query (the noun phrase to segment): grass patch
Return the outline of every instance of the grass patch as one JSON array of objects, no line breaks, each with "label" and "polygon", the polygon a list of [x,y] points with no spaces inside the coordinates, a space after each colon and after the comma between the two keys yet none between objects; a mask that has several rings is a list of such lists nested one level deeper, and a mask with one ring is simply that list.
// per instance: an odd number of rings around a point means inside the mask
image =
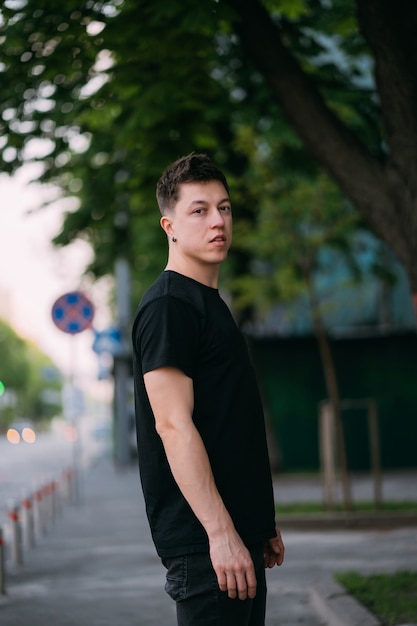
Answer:
[{"label": "grass patch", "polygon": [[[387,501],[382,503],[380,509],[375,509],[374,502],[363,501],[353,503],[354,510],[360,512],[377,512],[381,511],[390,512],[406,512],[417,513],[417,502],[413,501]],[[298,502],[296,503],[282,504],[278,503],[276,506],[276,511],[277,515],[294,514],[324,513],[329,511],[323,504],[316,502]],[[336,503],[331,511],[343,512],[344,508],[342,503]]]},{"label": "grass patch", "polygon": [[417,623],[417,573],[405,570],[392,574],[379,574],[366,576],[353,572],[345,572],[336,574],[335,579],[345,587],[349,593],[383,622],[384,626],[393,626],[406,623]]}]

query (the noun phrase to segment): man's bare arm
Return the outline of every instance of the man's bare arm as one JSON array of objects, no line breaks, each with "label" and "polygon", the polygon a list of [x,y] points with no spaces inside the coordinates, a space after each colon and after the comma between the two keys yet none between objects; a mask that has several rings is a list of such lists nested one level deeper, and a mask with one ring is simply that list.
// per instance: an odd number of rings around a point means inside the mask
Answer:
[{"label": "man's bare arm", "polygon": [[164,367],[144,374],[145,386],[155,418],[156,429],[162,441],[173,476],[185,498],[208,535],[211,560],[216,573],[220,589],[227,592],[229,597],[242,599],[255,597],[256,591],[256,578],[252,560],[249,552],[243,543],[223,502],[216,486],[205,446],[192,420],[194,401],[193,382],[180,370],[170,367]]}]

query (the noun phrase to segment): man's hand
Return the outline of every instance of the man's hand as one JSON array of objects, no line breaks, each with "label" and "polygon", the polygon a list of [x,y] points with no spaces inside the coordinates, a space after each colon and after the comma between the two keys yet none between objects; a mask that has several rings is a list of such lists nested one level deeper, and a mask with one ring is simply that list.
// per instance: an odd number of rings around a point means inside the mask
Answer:
[{"label": "man's hand", "polygon": [[283,563],[284,559],[285,548],[281,536],[280,532],[277,528],[276,533],[276,537],[269,539],[265,546],[264,551],[264,564],[265,568],[272,568],[276,565],[280,566]]},{"label": "man's hand", "polygon": [[237,533],[235,531],[223,538],[214,540],[210,542],[210,556],[217,578],[220,590],[228,593],[229,598],[238,598],[242,600],[255,597],[257,584],[253,562],[250,554]]}]

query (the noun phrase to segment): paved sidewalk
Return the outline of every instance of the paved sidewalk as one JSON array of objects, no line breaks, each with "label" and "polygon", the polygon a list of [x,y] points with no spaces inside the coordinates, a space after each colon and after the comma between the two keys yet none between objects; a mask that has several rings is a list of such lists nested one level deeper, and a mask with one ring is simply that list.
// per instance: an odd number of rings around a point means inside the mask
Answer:
[{"label": "paved sidewalk", "polygon": [[[80,480],[80,504],[66,505],[54,525],[32,550],[25,552],[25,565],[13,569],[7,562],[7,596],[0,599],[0,626],[165,626],[175,626],[175,605],[163,591],[164,571],[155,553],[148,529],[136,465],[122,471],[115,471],[110,460],[102,458]],[[282,567],[267,572],[269,589],[267,626],[336,626],[319,616],[312,601],[311,592],[313,585],[330,578],[335,571],[354,569],[364,572],[417,569],[417,528],[399,528],[392,530],[322,530],[318,528],[312,531],[285,530],[286,562]],[[306,477],[283,477],[277,490],[283,501],[313,500],[320,496],[320,485]],[[396,495],[400,484],[404,493],[416,484],[413,477],[403,479],[397,476]]]}]

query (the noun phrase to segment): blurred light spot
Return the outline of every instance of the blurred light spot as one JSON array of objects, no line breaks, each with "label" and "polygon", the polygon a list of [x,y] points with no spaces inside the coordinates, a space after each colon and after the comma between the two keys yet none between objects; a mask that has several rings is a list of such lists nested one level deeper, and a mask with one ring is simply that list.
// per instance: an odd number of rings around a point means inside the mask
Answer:
[{"label": "blurred light spot", "polygon": [[17,430],[13,429],[14,428],[9,428],[7,432],[7,439],[10,443],[14,444],[18,444],[20,441],[20,436]]},{"label": "blurred light spot", "polygon": [[77,429],[72,426],[66,426],[64,430],[64,436],[67,441],[73,442],[77,441],[78,437],[78,434]]},{"label": "blurred light spot", "polygon": [[22,431],[22,439],[27,443],[34,443],[36,439],[36,435],[33,429],[29,428],[30,427],[25,427]]}]

